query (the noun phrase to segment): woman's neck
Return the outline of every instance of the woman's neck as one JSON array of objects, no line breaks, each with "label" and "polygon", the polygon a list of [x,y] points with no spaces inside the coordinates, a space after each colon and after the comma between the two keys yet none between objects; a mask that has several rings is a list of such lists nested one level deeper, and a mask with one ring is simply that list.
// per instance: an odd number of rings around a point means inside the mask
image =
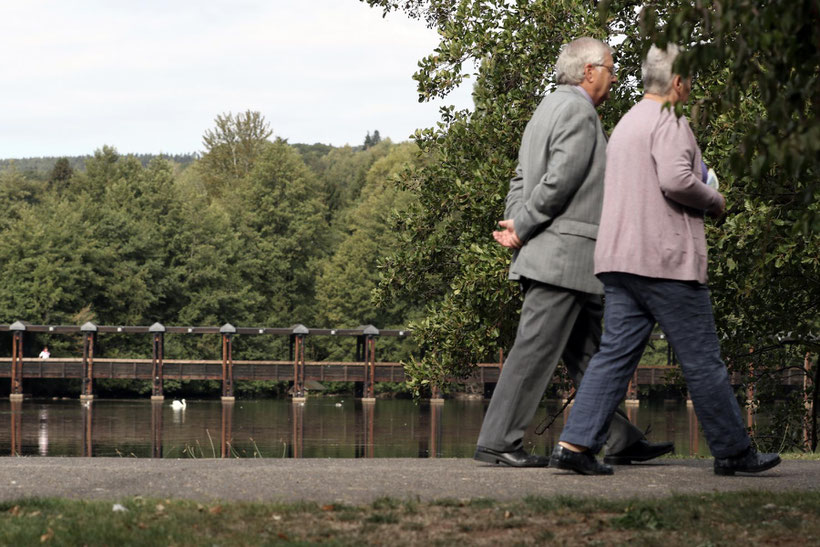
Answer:
[{"label": "woman's neck", "polygon": [[669,103],[674,105],[677,101],[678,96],[674,93],[669,93],[665,95],[661,95],[650,93],[645,93],[643,98],[664,104]]}]

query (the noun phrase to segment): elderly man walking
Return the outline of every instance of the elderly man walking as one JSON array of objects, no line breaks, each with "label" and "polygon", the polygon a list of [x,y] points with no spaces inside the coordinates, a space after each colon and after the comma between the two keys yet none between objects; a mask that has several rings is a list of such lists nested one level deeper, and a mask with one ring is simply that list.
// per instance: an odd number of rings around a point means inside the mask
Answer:
[{"label": "elderly man walking", "polygon": [[[493,233],[496,241],[515,250],[509,277],[520,282],[525,296],[515,342],[508,356],[484,418],[474,458],[480,461],[517,467],[545,467],[549,458],[525,453],[522,439],[559,361],[563,360],[576,386],[580,383],[583,373],[601,338],[602,284],[593,276],[593,254],[602,204],[606,138],[595,108],[608,97],[611,84],[617,80],[610,47],[594,38],[579,38],[565,45],[556,63],[557,88],[543,99],[523,133],[516,177],[511,181],[502,230]],[[615,413],[607,452],[615,463],[645,461],[673,450],[672,443],[650,444],[622,413]]]},{"label": "elderly man walking", "polygon": [[679,49],[671,43],[665,51],[652,46],[642,67],[645,97],[618,122],[608,146],[604,199],[600,233],[595,252],[595,270],[606,288],[605,332],[599,352],[592,359],[577,394],[573,408],[550,461],[550,466],[587,474],[612,474],[612,468],[597,461],[594,456],[604,444],[610,414],[622,398],[657,321],[677,355],[698,417],[714,458],[714,472],[719,475],[764,471],[780,463],[778,454],[760,454],[752,447],[720,353],[707,284],[707,255],[703,221],[704,212],[720,217],[726,205],[721,193],[707,185],[707,171],[692,131],[685,117],[678,117],[668,105],[688,101],[692,83],[671,70]]}]

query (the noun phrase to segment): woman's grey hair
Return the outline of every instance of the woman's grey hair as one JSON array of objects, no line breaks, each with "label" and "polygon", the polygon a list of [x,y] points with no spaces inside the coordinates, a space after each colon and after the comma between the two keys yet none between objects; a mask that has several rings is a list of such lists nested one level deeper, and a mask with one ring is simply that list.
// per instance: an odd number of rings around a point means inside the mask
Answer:
[{"label": "woman's grey hair", "polygon": [[659,95],[665,95],[670,89],[675,75],[672,71],[673,64],[681,49],[678,45],[670,43],[665,49],[652,45],[642,65],[642,76],[644,92]]},{"label": "woman's grey hair", "polygon": [[556,80],[558,84],[576,85],[582,82],[584,77],[584,68],[586,64],[603,65],[607,54],[612,54],[612,49],[606,44],[596,39],[588,37],[582,37],[565,44],[562,48],[555,65]]}]

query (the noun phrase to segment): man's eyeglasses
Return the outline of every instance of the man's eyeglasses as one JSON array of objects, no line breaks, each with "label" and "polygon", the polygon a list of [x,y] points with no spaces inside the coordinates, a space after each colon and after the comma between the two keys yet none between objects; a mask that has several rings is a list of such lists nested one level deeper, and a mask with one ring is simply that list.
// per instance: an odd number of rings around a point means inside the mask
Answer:
[{"label": "man's eyeglasses", "polygon": [[609,72],[610,76],[615,76],[615,70],[614,66],[610,66],[605,64],[593,64],[590,66],[597,67],[601,67],[605,68]]}]

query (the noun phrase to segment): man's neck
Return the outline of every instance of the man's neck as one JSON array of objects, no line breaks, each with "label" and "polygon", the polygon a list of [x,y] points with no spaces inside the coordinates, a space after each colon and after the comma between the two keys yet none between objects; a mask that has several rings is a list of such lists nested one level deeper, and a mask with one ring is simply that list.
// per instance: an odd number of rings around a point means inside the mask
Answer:
[{"label": "man's neck", "polygon": [[591,96],[589,92],[583,85],[579,84],[578,85],[574,86],[582,92],[582,93],[589,101],[594,107],[596,106],[594,101]]}]

